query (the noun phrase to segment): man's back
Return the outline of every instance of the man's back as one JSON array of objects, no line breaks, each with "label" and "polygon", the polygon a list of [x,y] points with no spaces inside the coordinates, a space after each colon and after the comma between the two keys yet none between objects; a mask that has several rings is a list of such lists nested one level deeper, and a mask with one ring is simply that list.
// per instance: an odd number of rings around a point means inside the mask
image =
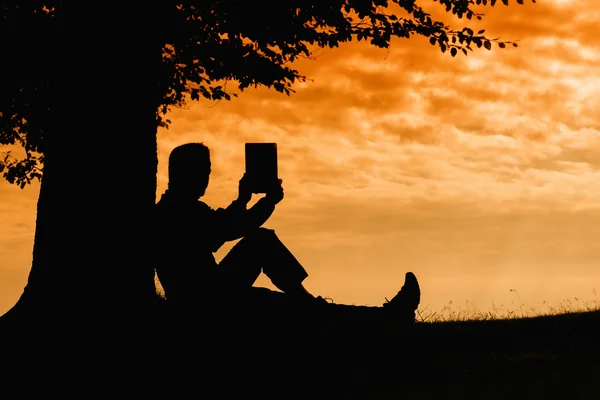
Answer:
[{"label": "man's back", "polygon": [[167,297],[171,301],[177,302],[180,298],[200,295],[206,288],[214,276],[217,265],[213,254],[220,246],[215,243],[215,232],[211,232],[211,228],[214,211],[207,205],[200,201],[182,201],[165,193],[155,207],[156,245],[157,249],[156,272]]}]

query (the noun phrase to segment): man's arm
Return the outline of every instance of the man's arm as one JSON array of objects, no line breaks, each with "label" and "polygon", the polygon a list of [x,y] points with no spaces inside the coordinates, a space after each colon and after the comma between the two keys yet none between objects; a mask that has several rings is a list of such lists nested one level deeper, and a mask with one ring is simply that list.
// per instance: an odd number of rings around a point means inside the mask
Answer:
[{"label": "man's arm", "polygon": [[273,213],[276,204],[277,204],[284,198],[284,193],[281,179],[279,179],[277,184],[268,191],[265,197],[261,199],[247,212],[251,220],[257,222],[259,227],[263,225]]},{"label": "man's arm", "polygon": [[248,187],[248,182],[245,175],[240,181],[238,198],[231,203],[227,208],[216,210],[214,223],[217,237],[218,249],[224,242],[238,239],[243,237],[249,232],[260,227],[267,221],[274,211],[275,205],[283,199],[283,190],[280,179],[278,184],[268,192],[264,198],[259,200],[254,206],[249,209],[246,208],[251,198],[252,194]]}]

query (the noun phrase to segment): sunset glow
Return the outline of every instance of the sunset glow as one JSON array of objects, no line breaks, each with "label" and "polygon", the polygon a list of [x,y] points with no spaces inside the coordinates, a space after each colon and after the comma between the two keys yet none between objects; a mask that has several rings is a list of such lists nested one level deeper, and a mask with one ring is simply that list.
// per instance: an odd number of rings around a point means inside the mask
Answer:
[{"label": "sunset glow", "polygon": [[[422,284],[421,308],[440,309],[452,301],[454,305],[470,303],[487,310],[493,303],[514,307],[515,300],[540,310],[569,298],[595,299],[594,289],[600,289],[600,147],[600,38],[600,1],[539,0],[537,4],[488,7],[483,21],[472,22],[474,30],[484,27],[488,36],[519,41],[519,47],[478,49],[467,56],[443,54],[421,37],[393,41],[389,52],[361,42],[318,51],[316,60],[302,60],[296,65],[309,80],[295,86],[296,93],[289,97],[266,89],[249,89],[233,100],[216,103],[201,101],[171,112],[172,127],[159,130],[158,197],[167,187],[167,155],[177,145],[191,141],[204,142],[212,150],[212,177],[204,202],[214,207],[225,207],[237,194],[237,183],[244,171],[244,143],[254,141],[277,142],[285,196],[266,226],[273,228],[310,272],[305,285],[315,293],[342,303],[379,305],[399,291],[406,270],[414,272]],[[22,190],[1,180],[0,189],[0,315],[10,308],[21,294],[30,269],[39,183]],[[219,260],[232,243],[216,253]],[[260,279],[258,285],[272,287],[266,279]]]}]

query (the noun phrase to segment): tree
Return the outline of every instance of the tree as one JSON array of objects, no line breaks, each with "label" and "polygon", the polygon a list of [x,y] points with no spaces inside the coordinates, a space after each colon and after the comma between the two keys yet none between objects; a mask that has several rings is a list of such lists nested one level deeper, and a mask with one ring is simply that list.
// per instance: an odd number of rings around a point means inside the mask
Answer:
[{"label": "tree", "polygon": [[[502,48],[518,44],[489,38],[469,28],[454,29],[434,19],[413,0],[379,0],[199,1],[125,2],[119,1],[87,2],[64,0],[4,0],[0,7],[0,40],[7,69],[0,78],[0,144],[20,146],[26,156],[19,158],[6,151],[0,159],[0,170],[8,181],[23,187],[34,179],[41,179],[32,267],[24,293],[12,311],[33,315],[50,311],[71,315],[85,307],[86,314],[143,307],[154,296],[153,267],[147,245],[148,216],[155,202],[157,158],[156,153],[157,126],[168,126],[168,109],[201,98],[231,100],[225,84],[233,80],[240,91],[252,86],[263,86],[291,95],[294,83],[305,79],[292,62],[320,47],[337,47],[342,42],[366,40],[376,47],[387,48],[393,37],[408,38],[418,34],[452,56],[479,48],[491,49],[493,42]],[[476,6],[494,6],[497,0],[433,0],[458,18],[479,19],[484,15],[475,11]]]}]

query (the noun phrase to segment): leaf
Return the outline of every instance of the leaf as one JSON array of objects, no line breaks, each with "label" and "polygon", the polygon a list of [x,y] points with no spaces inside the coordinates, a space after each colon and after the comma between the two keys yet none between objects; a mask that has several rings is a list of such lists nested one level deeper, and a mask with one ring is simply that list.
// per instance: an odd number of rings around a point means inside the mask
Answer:
[{"label": "leaf", "polygon": [[[312,57],[313,46],[335,48],[346,42],[364,40],[378,47],[389,47],[391,37],[408,38],[418,35],[455,57],[459,49],[466,55],[477,46],[489,49],[499,41],[484,37],[485,29],[474,29],[478,36],[468,29],[453,29],[444,23],[445,18],[433,17],[417,6],[418,0],[359,0],[336,2],[325,1],[299,2],[201,1],[175,1],[170,12],[160,19],[164,25],[157,39],[164,44],[159,80],[148,81],[161,96],[154,111],[168,116],[169,107],[182,107],[186,101],[206,99],[229,100],[238,94],[229,94],[215,84],[225,79],[239,82],[238,91],[261,86],[290,95],[295,92],[289,88],[299,76],[295,61],[299,58]],[[29,72],[29,66],[52,56],[55,33],[46,30],[57,24],[41,15],[25,15],[43,3],[58,10],[51,18],[63,15],[69,2],[64,1],[10,0],[0,5],[0,24],[31,31],[32,35],[12,35],[10,49],[25,57],[11,59],[9,71],[0,78],[0,113],[8,104],[16,115],[0,116],[0,142],[11,141],[12,132],[22,132],[23,144],[37,152],[47,123],[53,121],[55,102],[53,98],[54,82],[46,88],[44,82],[51,82],[53,69],[36,67],[34,77]],[[460,17],[483,19],[474,6],[495,5],[498,0],[434,0],[450,14]],[[24,36],[40,37],[48,31],[48,44],[31,45],[35,41]],[[15,170],[12,155],[1,169],[2,173]],[[387,7],[388,2],[404,9],[401,14]],[[504,4],[524,4],[524,0],[500,0]],[[156,123],[167,128],[171,122],[157,117]],[[517,43],[505,42],[499,48],[517,47]],[[12,177],[23,174],[20,170],[10,173]],[[0,150],[0,164],[6,154]],[[23,168],[30,170],[34,165],[24,164]],[[8,11],[15,7],[22,9],[17,12]],[[109,25],[119,19],[104,21]]]},{"label": "leaf", "polygon": [[506,48],[505,43],[501,42],[497,44],[499,45],[498,46],[501,48],[505,48],[505,46]]}]

